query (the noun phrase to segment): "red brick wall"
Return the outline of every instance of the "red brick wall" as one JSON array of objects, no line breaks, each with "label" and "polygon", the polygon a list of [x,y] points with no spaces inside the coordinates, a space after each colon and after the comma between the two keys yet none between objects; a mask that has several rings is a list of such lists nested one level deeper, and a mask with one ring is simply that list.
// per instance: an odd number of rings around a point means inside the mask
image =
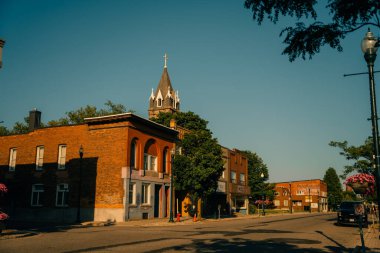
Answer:
[{"label": "red brick wall", "polygon": [[[149,151],[157,155],[157,169],[162,172],[162,159],[164,148],[170,150],[173,146],[175,134],[158,126],[150,125],[140,118],[137,123],[131,119],[114,122],[100,122],[88,124],[38,129],[28,134],[0,137],[0,182],[4,182],[9,185],[10,191],[7,201],[15,201],[16,207],[30,207],[31,187],[33,183],[43,183],[45,187],[45,207],[55,207],[56,183],[69,183],[69,206],[76,206],[79,177],[79,149],[81,145],[84,151],[82,169],[82,207],[123,208],[124,185],[121,176],[122,167],[128,167],[130,163],[130,147],[132,139],[137,138],[137,154],[136,169],[143,169],[144,153],[144,147],[149,141],[154,143]],[[59,143],[67,145],[66,162],[66,170],[57,170],[58,148]],[[35,171],[36,153],[36,146],[44,145],[43,171]],[[17,148],[16,171],[10,173],[8,169],[9,159],[9,150],[13,147]],[[171,161],[167,156],[167,162]]]}]

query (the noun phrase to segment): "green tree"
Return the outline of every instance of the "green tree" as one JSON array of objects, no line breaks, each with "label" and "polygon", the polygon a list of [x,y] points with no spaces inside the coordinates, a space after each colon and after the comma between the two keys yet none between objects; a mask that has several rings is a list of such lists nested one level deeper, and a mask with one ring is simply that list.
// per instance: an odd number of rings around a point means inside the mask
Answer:
[{"label": "green tree", "polygon": [[[84,123],[84,118],[103,116],[123,113],[127,112],[125,105],[120,104],[116,104],[109,100],[104,104],[106,108],[98,109],[94,106],[88,105],[72,111],[66,112],[66,116],[61,118],[57,120],[52,120],[47,123],[46,126],[58,126],[74,124],[79,124]],[[23,122],[16,122],[11,130],[1,126],[0,129],[0,136],[8,135],[13,134],[23,134],[29,132],[29,117],[25,117]],[[46,125],[41,121],[41,127],[44,127]],[[134,112],[133,110],[129,110],[128,112]]]},{"label": "green tree", "polygon": [[[380,1],[376,0],[363,1],[351,0],[330,0],[324,9],[320,0],[291,0],[287,1],[279,0],[245,0],[244,6],[252,11],[254,20],[260,25],[266,19],[275,24],[278,22],[280,16],[295,18],[295,23],[293,27],[286,27],[281,31],[280,36],[285,35],[283,43],[287,45],[282,54],[287,55],[290,61],[294,61],[297,58],[301,57],[305,59],[307,55],[311,58],[315,53],[319,53],[321,47],[327,45],[340,52],[343,50],[341,42],[347,35],[365,26],[371,26],[380,28]],[[318,15],[316,8],[324,11],[323,15],[320,15],[325,21],[328,16],[329,22],[318,20]]]},{"label": "green tree", "polygon": [[181,148],[181,153],[175,156],[173,171],[175,188],[183,194],[189,194],[193,203],[197,203],[198,198],[205,199],[217,190],[217,183],[223,172],[223,164],[221,148],[216,139],[212,137],[212,133],[207,127],[208,122],[192,112],[161,113],[156,118],[152,119],[156,122],[168,126],[171,118],[176,120],[177,125],[190,130],[178,144]]},{"label": "green tree", "polygon": [[[241,152],[247,157],[248,161],[248,184],[251,189],[251,196],[250,201],[253,202],[262,198],[262,194],[266,196],[272,201],[274,197],[274,185],[266,182],[269,178],[269,174],[267,166],[259,155],[250,151],[246,150]],[[261,177],[261,173],[263,173],[264,177]]]},{"label": "green tree", "polygon": [[330,146],[340,148],[340,155],[342,155],[349,161],[353,161],[353,164],[345,166],[343,173],[341,176],[342,179],[346,179],[347,175],[353,172],[364,173],[374,173],[372,166],[372,138],[370,137],[365,140],[364,144],[357,146],[349,146],[347,141],[337,142],[339,141],[331,141],[329,144]]},{"label": "green tree", "polygon": [[[66,116],[57,120],[53,120],[48,122],[47,126],[54,126],[74,124],[79,124],[84,123],[84,119],[86,118],[102,116],[110,115],[114,114],[118,114],[127,112],[126,108],[124,105],[120,104],[115,104],[112,102],[108,100],[105,104],[106,108],[104,109],[99,109],[98,110],[96,106],[89,105],[80,108],[69,112],[66,112]],[[131,110],[129,110],[129,112],[134,112]]]},{"label": "green tree", "polygon": [[10,134],[8,129],[6,127],[2,126],[0,126],[0,136],[5,136]]},{"label": "green tree", "polygon": [[323,179],[326,184],[327,184],[328,200],[329,209],[335,210],[337,205],[341,203],[343,196],[342,188],[341,185],[340,180],[337,174],[335,169],[330,167],[326,171]]}]

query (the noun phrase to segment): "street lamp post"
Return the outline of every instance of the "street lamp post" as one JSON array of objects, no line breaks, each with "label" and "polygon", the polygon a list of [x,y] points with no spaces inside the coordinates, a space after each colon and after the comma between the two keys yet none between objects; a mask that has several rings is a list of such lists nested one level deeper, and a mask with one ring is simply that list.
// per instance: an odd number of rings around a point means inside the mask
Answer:
[{"label": "street lamp post", "polygon": [[[264,192],[262,189],[262,216],[265,216],[265,212],[264,201]],[[260,177],[261,177],[263,180],[265,176],[264,173],[261,173]]]},{"label": "street lamp post", "polygon": [[173,171],[174,159],[175,151],[174,147],[171,151],[171,162],[170,179],[170,205],[169,218],[169,222],[174,222],[173,211]]},{"label": "street lamp post", "polygon": [[[371,109],[372,134],[373,142],[373,155],[375,172],[377,184],[377,192],[378,206],[380,207],[380,166],[379,147],[378,124],[377,112],[376,99],[375,89],[374,74],[374,64],[377,55],[376,52],[379,46],[379,39],[374,36],[372,32],[368,28],[368,31],[363,39],[361,44],[361,48],[364,54],[364,57],[367,63],[369,76],[369,81]],[[379,213],[379,224],[380,222],[380,211],[378,207]]]},{"label": "street lamp post", "polygon": [[81,194],[82,176],[82,165],[83,155],[84,151],[82,145],[81,145],[79,149],[80,162],[79,171],[79,178],[78,189],[77,210],[77,223],[80,223],[81,221]]},{"label": "street lamp post", "polygon": [[0,38],[0,68],[2,68],[2,50],[5,43],[5,40],[4,40]]}]

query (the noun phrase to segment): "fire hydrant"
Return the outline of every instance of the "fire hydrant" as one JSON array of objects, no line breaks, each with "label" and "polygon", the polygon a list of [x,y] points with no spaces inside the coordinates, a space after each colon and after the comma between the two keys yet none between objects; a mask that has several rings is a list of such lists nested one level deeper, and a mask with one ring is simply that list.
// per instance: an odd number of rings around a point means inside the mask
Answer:
[{"label": "fire hydrant", "polygon": [[178,213],[177,214],[176,222],[180,222],[180,219],[181,215],[182,214]]}]

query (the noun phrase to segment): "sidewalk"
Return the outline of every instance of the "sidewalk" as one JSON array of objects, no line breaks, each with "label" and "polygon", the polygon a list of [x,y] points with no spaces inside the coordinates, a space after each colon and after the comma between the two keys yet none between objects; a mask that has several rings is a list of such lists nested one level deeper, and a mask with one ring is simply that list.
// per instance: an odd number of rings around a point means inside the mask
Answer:
[{"label": "sidewalk", "polygon": [[[366,253],[380,253],[380,240],[379,235],[380,237],[379,229],[379,225],[377,224],[373,224],[368,227],[368,228],[363,237],[364,237],[364,243],[366,247]],[[361,240],[359,236],[359,238],[354,245],[355,247],[353,252],[356,253],[361,253]]]}]

